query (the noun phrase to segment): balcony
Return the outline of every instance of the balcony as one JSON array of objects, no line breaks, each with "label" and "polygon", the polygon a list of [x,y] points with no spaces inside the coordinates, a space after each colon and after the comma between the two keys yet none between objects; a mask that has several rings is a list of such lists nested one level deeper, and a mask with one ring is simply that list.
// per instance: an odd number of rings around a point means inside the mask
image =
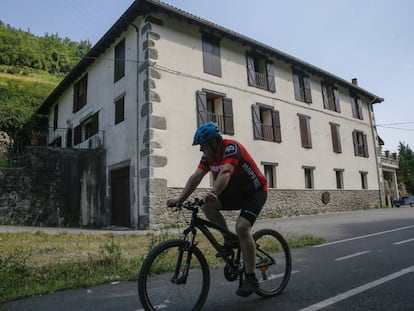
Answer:
[{"label": "balcony", "polygon": [[219,114],[211,113],[213,112],[208,112],[207,115],[207,121],[209,121],[213,122],[217,124],[221,132],[223,133],[225,132],[224,121],[224,116]]},{"label": "balcony", "polygon": [[57,129],[49,128],[47,135],[47,145],[53,147],[65,148],[86,149],[98,149],[104,146],[104,131],[98,131],[95,133],[89,133],[84,130],[80,133],[80,136],[76,140],[81,140],[75,144],[75,139],[72,129],[58,128]]},{"label": "balcony", "polygon": [[399,169],[399,160],[397,154],[395,153],[390,154],[389,152],[385,151],[385,152],[381,154],[381,163],[383,167],[395,169]]},{"label": "balcony", "polygon": [[255,86],[259,88],[267,90],[268,88],[267,75],[263,73],[255,72]]}]

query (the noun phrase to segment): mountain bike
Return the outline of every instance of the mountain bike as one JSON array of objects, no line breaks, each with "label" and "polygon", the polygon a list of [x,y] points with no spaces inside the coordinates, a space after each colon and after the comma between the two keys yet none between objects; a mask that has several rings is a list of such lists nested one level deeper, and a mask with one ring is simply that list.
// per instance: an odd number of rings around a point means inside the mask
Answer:
[{"label": "mountain bike", "polygon": [[[237,235],[199,217],[198,214],[203,203],[203,199],[198,199],[191,200],[177,206],[173,211],[180,211],[184,208],[192,212],[188,227],[183,232],[181,238],[164,241],[153,248],[144,260],[138,277],[138,292],[142,307],[146,310],[156,310],[170,307],[174,309],[185,310],[200,310],[205,302],[208,295],[210,284],[210,272],[208,263],[196,240],[197,232],[201,231],[225,263],[224,268],[224,276],[229,281],[239,280],[239,286],[241,285],[245,276],[244,263],[240,249]],[[281,234],[272,229],[263,229],[252,234],[256,244],[256,276],[259,281],[259,288],[255,293],[263,297],[273,297],[281,294],[288,283],[290,277],[292,261],[288,244]],[[223,246],[213,234],[210,229],[218,230],[227,240],[231,240],[233,250],[231,255],[228,254],[228,249]]]}]

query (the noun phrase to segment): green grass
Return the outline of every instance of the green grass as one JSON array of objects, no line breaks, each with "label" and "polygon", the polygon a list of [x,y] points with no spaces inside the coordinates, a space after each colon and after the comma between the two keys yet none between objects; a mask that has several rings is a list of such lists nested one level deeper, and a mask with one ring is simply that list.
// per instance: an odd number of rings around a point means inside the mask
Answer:
[{"label": "green grass", "polygon": [[[16,299],[55,292],[60,290],[87,287],[114,281],[127,280],[136,280],[143,260],[148,252],[156,245],[164,240],[178,237],[178,235],[162,234],[149,234],[145,235],[137,234],[70,234],[66,233],[56,234],[48,234],[41,232],[34,233],[0,233],[0,303]],[[198,247],[201,248],[211,267],[220,265],[223,261],[215,257],[216,252],[205,238],[199,235]],[[321,243],[325,240],[308,235],[309,236],[288,236],[288,242],[292,248],[302,247]]]}]

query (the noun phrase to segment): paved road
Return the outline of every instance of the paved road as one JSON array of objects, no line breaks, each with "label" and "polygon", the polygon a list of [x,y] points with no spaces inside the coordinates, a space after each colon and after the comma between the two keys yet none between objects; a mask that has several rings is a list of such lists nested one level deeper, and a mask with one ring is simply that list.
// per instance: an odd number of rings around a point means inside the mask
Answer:
[{"label": "paved road", "polygon": [[[272,227],[285,234],[311,234],[324,237],[329,243],[319,247],[306,248],[293,251],[293,272],[291,280],[286,290],[281,296],[271,299],[263,299],[254,295],[248,298],[241,298],[233,294],[237,286],[237,282],[230,283],[224,280],[221,270],[213,270],[210,291],[204,310],[293,310],[311,311],[322,310],[413,310],[414,299],[414,213],[414,208],[404,208],[371,210],[267,220],[258,221],[255,228]],[[73,290],[11,302],[0,306],[5,310],[123,310],[137,311],[141,309],[138,299],[135,282],[119,282],[86,289]],[[0,230],[21,230],[16,228],[0,226]]]}]

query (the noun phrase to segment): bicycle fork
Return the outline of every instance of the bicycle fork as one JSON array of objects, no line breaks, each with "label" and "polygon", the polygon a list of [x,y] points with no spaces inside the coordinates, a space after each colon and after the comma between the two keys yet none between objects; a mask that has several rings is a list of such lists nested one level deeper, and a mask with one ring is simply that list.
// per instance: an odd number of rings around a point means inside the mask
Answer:
[{"label": "bicycle fork", "polygon": [[[191,242],[188,242],[188,232],[184,234],[183,241],[185,242],[180,246],[179,251],[178,257],[175,268],[173,278],[172,276],[171,282],[175,284],[186,284],[189,273],[190,266],[193,253],[193,247],[196,245],[195,240],[195,236],[194,231],[191,238]],[[183,266],[183,260],[185,261]],[[186,256],[184,256],[185,254],[186,252]]]}]

